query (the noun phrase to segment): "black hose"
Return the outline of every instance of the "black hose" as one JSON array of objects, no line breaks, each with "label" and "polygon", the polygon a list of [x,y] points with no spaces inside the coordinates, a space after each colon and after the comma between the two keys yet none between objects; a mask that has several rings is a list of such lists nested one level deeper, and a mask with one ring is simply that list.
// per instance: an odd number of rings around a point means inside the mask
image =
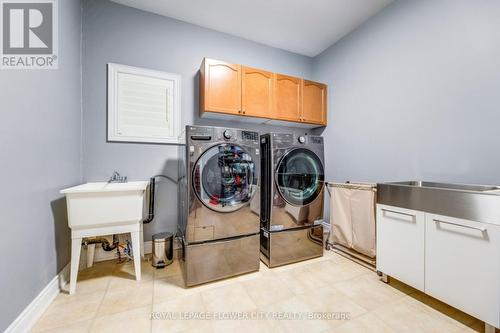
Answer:
[{"label": "black hose", "polygon": [[142,222],[145,224],[151,223],[154,218],[154,211],[155,191],[155,186],[156,180],[155,182],[155,177],[151,177],[150,179],[149,190],[149,205],[148,218]]},{"label": "black hose", "polygon": [[155,198],[155,194],[156,178],[161,177],[166,179],[169,180],[175,184],[179,183],[178,182],[178,181],[171,177],[164,175],[160,174],[154,176],[150,178],[149,191],[149,202],[148,215],[147,219],[142,222],[145,224],[147,224],[153,221],[155,214],[154,215]]},{"label": "black hose", "polygon": [[169,176],[161,174],[157,175],[156,175],[151,178],[155,178],[159,177],[164,178],[168,180],[169,180],[175,184],[177,184],[179,179],[177,180],[176,180],[173,178]]}]

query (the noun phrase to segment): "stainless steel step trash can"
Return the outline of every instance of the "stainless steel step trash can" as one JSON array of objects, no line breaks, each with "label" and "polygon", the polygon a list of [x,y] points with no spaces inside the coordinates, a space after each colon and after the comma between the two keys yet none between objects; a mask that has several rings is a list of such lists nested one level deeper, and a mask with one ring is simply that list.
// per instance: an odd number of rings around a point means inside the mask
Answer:
[{"label": "stainless steel step trash can", "polygon": [[163,232],[152,235],[152,266],[158,268],[162,268],[172,263],[173,259],[173,234],[169,232]]}]

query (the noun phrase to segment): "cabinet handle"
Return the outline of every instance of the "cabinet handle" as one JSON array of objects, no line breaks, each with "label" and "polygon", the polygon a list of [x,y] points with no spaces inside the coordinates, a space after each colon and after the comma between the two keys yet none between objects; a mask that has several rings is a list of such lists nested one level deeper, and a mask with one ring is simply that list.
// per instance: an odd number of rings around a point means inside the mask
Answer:
[{"label": "cabinet handle", "polygon": [[245,114],[246,110],[244,109],[242,109],[242,113]]},{"label": "cabinet handle", "polygon": [[414,218],[417,216],[413,214],[400,212],[387,209],[382,208],[381,210],[384,212],[387,212],[397,214],[408,216]]},{"label": "cabinet handle", "polygon": [[485,233],[487,230],[487,228],[483,227],[478,227],[465,225],[457,223],[446,221],[436,219],[432,219],[437,223],[440,223],[452,225],[466,228],[471,229],[477,230],[483,232],[481,233]]}]

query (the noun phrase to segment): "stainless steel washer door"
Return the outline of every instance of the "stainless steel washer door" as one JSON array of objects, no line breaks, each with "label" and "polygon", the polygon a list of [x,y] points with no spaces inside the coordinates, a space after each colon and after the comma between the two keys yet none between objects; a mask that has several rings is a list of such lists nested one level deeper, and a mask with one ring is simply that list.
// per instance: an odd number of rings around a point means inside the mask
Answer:
[{"label": "stainless steel washer door", "polygon": [[223,143],[210,148],[199,157],[193,169],[192,180],[193,187],[197,197],[204,205],[212,210],[219,212],[233,212],[248,204],[255,193],[257,189],[257,185],[256,166],[250,155],[245,149],[235,144],[227,143]]},{"label": "stainless steel washer door", "polygon": [[309,204],[315,200],[322,192],[324,181],[324,171],[323,166],[318,156],[308,149],[302,148],[298,148],[290,151],[284,155],[278,163],[276,177],[276,183],[279,191],[284,200],[289,204],[296,206],[304,206]]}]

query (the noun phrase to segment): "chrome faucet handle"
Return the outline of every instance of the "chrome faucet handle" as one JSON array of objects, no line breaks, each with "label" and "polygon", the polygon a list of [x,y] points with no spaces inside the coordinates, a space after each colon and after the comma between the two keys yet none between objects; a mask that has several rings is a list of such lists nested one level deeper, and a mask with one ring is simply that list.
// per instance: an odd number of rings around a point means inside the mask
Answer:
[{"label": "chrome faucet handle", "polygon": [[127,176],[122,176],[116,171],[114,171],[108,182],[109,183],[123,183],[127,182]]}]

